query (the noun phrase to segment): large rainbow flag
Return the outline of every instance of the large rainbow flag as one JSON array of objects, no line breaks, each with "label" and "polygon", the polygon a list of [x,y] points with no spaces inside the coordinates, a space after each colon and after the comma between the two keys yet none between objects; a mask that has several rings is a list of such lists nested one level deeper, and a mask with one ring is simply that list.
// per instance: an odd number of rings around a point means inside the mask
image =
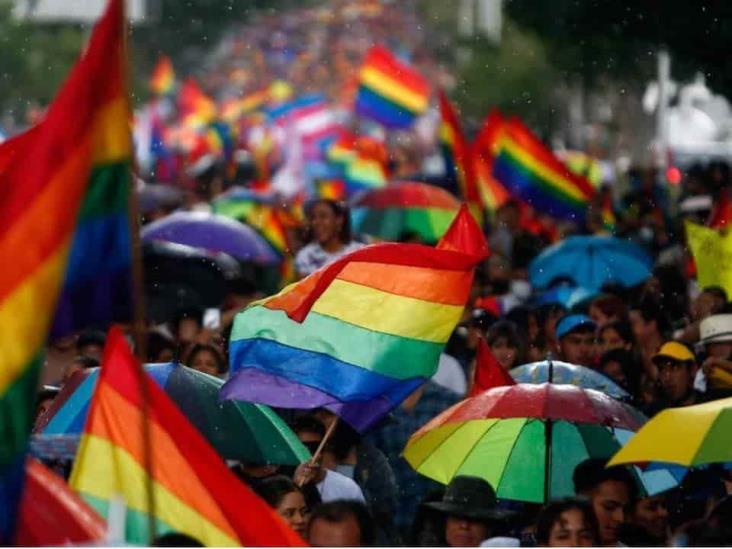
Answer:
[{"label": "large rainbow flag", "polygon": [[487,255],[485,240],[472,215],[463,207],[436,248],[413,244],[378,244],[355,251],[273,296],[255,304],[236,317],[230,341],[230,363],[232,375],[221,391],[221,397],[264,403],[289,408],[327,407],[361,431],[374,424],[434,374],[444,345],[461,317],[472,286],[473,267]]},{"label": "large rainbow flag", "polygon": [[[102,517],[107,517],[111,499],[122,496],[126,507],[125,541],[146,545],[151,543],[149,514],[153,516],[157,535],[173,531],[188,534],[208,546],[303,546],[303,541],[274,512],[230,471],[220,457],[156,383],[146,374],[132,353],[121,330],[114,328],[109,332],[101,369],[69,483]],[[143,424],[147,425],[148,439],[145,439]],[[144,397],[146,393],[148,400],[145,414]]]},{"label": "large rainbow flag", "polygon": [[511,198],[510,194],[502,184],[493,177],[493,163],[498,150],[499,141],[504,121],[502,114],[496,109],[492,109],[484,121],[472,145],[472,157],[476,182],[482,203],[487,211],[493,214]]},{"label": "large rainbow flag", "polygon": [[330,164],[335,167],[349,194],[354,194],[360,191],[386,186],[388,179],[386,164],[388,154],[384,145],[373,138],[356,135],[343,131],[339,138],[328,148],[326,156]]},{"label": "large rainbow flag", "polygon": [[[126,167],[131,155],[128,102],[123,79],[123,17],[121,0],[111,0],[104,16],[96,26],[84,53],[73,69],[40,125],[3,145],[9,147],[0,157],[0,247],[0,365],[0,510],[0,540],[10,542],[15,521],[15,509],[22,485],[24,459],[35,407],[38,375],[43,361],[43,350],[64,283],[84,281],[100,276],[111,283],[117,266],[129,260],[129,251],[122,250],[120,233],[106,231],[118,222],[116,214],[126,208]],[[120,261],[108,267],[92,254],[108,246],[123,254]],[[78,264],[81,249],[90,250],[89,264]],[[92,278],[68,276],[78,266],[79,272]],[[97,293],[85,295],[88,306],[97,306],[91,302]],[[87,247],[78,244],[86,240]]]},{"label": "large rainbow flag", "polygon": [[559,219],[580,222],[584,221],[587,208],[595,192],[594,187],[584,177],[574,174],[517,119],[513,118],[505,122],[498,145],[498,152],[494,161],[493,176],[513,194],[539,211]]},{"label": "large rainbow flag", "polygon": [[359,73],[359,86],[355,103],[356,114],[372,119],[389,128],[405,128],[411,126],[416,117],[427,111],[430,97],[430,87],[425,78],[415,69],[399,60],[387,49],[381,46],[373,46],[367,53]]},{"label": "large rainbow flag", "polygon": [[157,95],[165,95],[173,92],[175,85],[175,74],[172,63],[169,57],[165,55],[161,55],[151,74],[149,82],[149,87],[152,92]]},{"label": "large rainbow flag", "polygon": [[474,213],[481,212],[481,197],[476,183],[473,163],[471,157],[471,152],[465,139],[455,109],[441,89],[438,96],[441,118],[439,129],[439,142],[445,164],[447,179],[460,194]]}]

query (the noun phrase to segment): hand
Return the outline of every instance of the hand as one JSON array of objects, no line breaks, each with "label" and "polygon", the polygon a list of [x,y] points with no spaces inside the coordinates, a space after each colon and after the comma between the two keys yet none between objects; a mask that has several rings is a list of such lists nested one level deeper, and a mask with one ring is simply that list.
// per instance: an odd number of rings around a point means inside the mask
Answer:
[{"label": "hand", "polygon": [[297,467],[293,476],[293,480],[297,486],[303,486],[307,484],[311,484],[316,482],[321,470],[319,463],[315,463],[308,461],[301,464]]},{"label": "hand", "polygon": [[727,360],[716,357],[708,357],[702,365],[702,369],[705,376],[709,377],[713,369],[717,368],[728,371],[728,372],[732,372],[732,362]]}]

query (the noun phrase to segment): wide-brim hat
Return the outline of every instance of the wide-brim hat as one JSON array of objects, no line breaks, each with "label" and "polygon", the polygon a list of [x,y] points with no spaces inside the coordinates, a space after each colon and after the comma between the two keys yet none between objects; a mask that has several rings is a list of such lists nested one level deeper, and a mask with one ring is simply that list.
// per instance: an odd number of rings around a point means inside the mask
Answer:
[{"label": "wide-brim hat", "polygon": [[478,477],[460,475],[455,477],[448,485],[445,493],[441,501],[424,503],[425,506],[447,514],[477,520],[489,519],[502,520],[513,516],[514,512],[498,508],[495,490],[488,482]]},{"label": "wide-brim hat", "polygon": [[722,342],[728,342],[732,341],[732,314],[719,314],[710,316],[702,320],[700,324],[700,337],[703,344]]}]

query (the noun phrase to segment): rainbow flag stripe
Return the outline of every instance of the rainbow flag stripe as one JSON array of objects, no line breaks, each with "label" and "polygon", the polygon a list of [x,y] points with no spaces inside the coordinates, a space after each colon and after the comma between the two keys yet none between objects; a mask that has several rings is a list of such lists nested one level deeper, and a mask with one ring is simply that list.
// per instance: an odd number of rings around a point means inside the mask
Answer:
[{"label": "rainbow flag stripe", "polygon": [[381,46],[373,46],[367,53],[359,73],[359,87],[355,104],[355,110],[357,114],[374,120],[387,127],[396,128],[405,128],[411,126],[415,118],[427,111],[430,95],[430,87],[425,78],[413,68],[397,59],[390,51]]},{"label": "rainbow flag stripe", "polygon": [[[123,190],[117,186],[131,155],[128,103],[123,78],[123,18],[121,0],[111,0],[104,16],[96,26],[84,53],[73,69],[40,125],[3,145],[0,173],[0,255],[3,261],[0,278],[0,422],[3,427],[0,449],[0,540],[10,541],[15,521],[15,511],[22,486],[24,460],[35,407],[38,374],[43,362],[43,350],[67,273],[81,249],[78,244],[81,240],[97,238],[94,226],[114,225],[116,212],[124,206]],[[118,243],[109,242],[116,250]]]},{"label": "rainbow flag stripe", "polygon": [[387,174],[385,166],[379,158],[383,146],[375,144],[366,138],[353,135],[345,134],[335,141],[327,150],[327,160],[335,167],[343,181],[349,194],[353,194],[359,191],[382,187],[387,184]]},{"label": "rainbow flag stripe", "polygon": [[217,108],[215,102],[203,92],[193,78],[189,78],[183,83],[178,96],[178,108],[181,119],[184,125],[193,128],[202,128],[206,126],[214,120],[217,114]]},{"label": "rainbow flag stripe", "polygon": [[498,144],[504,121],[503,117],[498,110],[494,109],[489,112],[473,144],[472,157],[477,187],[483,204],[486,210],[492,214],[512,197],[507,189],[493,177],[493,164],[498,148]]},{"label": "rainbow flag stripe", "polygon": [[[69,483],[102,517],[107,517],[111,498],[122,496],[126,505],[126,542],[146,545],[150,543],[149,514],[153,515],[157,535],[175,531],[192,536],[207,546],[303,546],[303,542],[268,506],[230,472],[223,461],[152,378],[143,372],[142,367],[133,356],[121,330],[113,328],[109,333],[101,368]],[[146,486],[151,486],[154,505],[150,508]],[[146,466],[145,451],[149,443],[151,468]],[[143,421],[149,426],[149,441],[144,440]],[[145,392],[149,398],[146,414],[143,400]]]},{"label": "rainbow flag stripe", "polygon": [[494,162],[493,176],[499,181],[512,193],[539,211],[560,219],[580,222],[584,221],[587,208],[595,192],[591,184],[584,178],[573,173],[517,119],[511,119],[505,123],[498,146],[499,151]]},{"label": "rainbow flag stripe", "polygon": [[172,63],[169,57],[165,55],[161,55],[151,75],[149,83],[149,87],[152,92],[157,95],[165,95],[173,92],[175,84],[175,74]]},{"label": "rainbow flag stripe", "polygon": [[231,398],[297,408],[328,407],[360,431],[368,428],[396,406],[435,372],[441,351],[461,316],[471,288],[474,266],[486,256],[485,239],[472,216],[464,206],[436,249],[414,244],[378,244],[355,251],[276,295],[255,304],[236,317],[230,342],[230,362],[232,375],[221,391],[222,398]]}]

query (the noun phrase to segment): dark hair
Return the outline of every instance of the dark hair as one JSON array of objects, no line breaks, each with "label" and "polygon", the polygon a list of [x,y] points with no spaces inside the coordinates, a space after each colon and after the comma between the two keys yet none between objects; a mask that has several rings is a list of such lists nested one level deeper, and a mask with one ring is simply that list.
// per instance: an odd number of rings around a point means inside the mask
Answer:
[{"label": "dark hair", "polygon": [[598,332],[598,337],[600,337],[604,331],[611,329],[617,333],[624,342],[634,344],[634,338],[632,329],[629,323],[623,320],[615,320],[617,321],[612,321],[604,325]]},{"label": "dark hair", "polygon": [[325,436],[326,429],[323,423],[315,416],[311,414],[305,414],[294,419],[291,425],[292,431],[296,433],[307,432],[317,433],[321,438]]},{"label": "dark hair", "polygon": [[535,535],[537,546],[547,546],[551,533],[553,527],[563,513],[572,510],[578,510],[582,513],[584,522],[592,532],[594,540],[593,545],[597,543],[599,538],[599,528],[597,519],[590,504],[588,502],[576,499],[568,499],[548,504],[537,517]]},{"label": "dark hair", "polygon": [[614,317],[621,320],[627,318],[627,307],[624,301],[618,296],[611,294],[602,294],[591,301],[590,306],[598,308],[605,316]]},{"label": "dark hair", "polygon": [[508,341],[508,345],[517,349],[516,364],[522,364],[526,345],[518,330],[517,326],[512,322],[507,320],[502,320],[495,323],[488,328],[486,336],[486,341],[490,347],[500,338],[504,338]]},{"label": "dark hair", "polygon": [[79,334],[76,343],[76,351],[80,353],[82,348],[88,345],[98,345],[103,347],[105,343],[106,337],[104,332],[97,330],[85,330]]},{"label": "dark hair", "polygon": [[652,298],[645,297],[632,308],[632,310],[637,310],[640,314],[644,321],[648,322],[652,321],[656,321],[657,328],[662,337],[670,331],[670,323],[659,302]]},{"label": "dark hair", "polygon": [[174,334],[177,334],[179,327],[181,323],[184,319],[191,319],[197,322],[199,326],[203,326],[203,317],[204,313],[203,309],[195,307],[180,309],[177,313],[173,321]]},{"label": "dark hair", "polygon": [[330,440],[330,447],[335,455],[336,459],[340,461],[345,459],[352,448],[360,443],[362,438],[360,433],[344,421],[338,421],[335,428],[332,436]]},{"label": "dark hair", "polygon": [[641,370],[640,366],[633,353],[624,349],[613,349],[604,353],[600,359],[600,368],[602,371],[608,362],[616,362],[620,365],[626,380],[625,388],[631,395],[635,395],[639,394]]},{"label": "dark hair", "polygon": [[593,489],[603,482],[610,481],[616,481],[625,483],[630,494],[631,500],[635,500],[637,495],[637,487],[634,478],[628,469],[622,466],[617,466],[606,468],[607,459],[599,458],[590,458],[577,465],[573,473],[573,481],[576,494],[583,494]]},{"label": "dark hair", "polygon": [[166,349],[170,350],[173,355],[175,355],[176,347],[172,339],[155,330],[152,330],[147,332],[147,358],[148,362],[157,362],[160,354]]},{"label": "dark hair", "polygon": [[728,299],[727,293],[723,287],[717,286],[710,286],[703,288],[702,293],[708,293],[717,298],[721,299],[725,303],[727,303]]},{"label": "dark hair", "polygon": [[287,494],[294,492],[302,493],[302,491],[289,477],[282,475],[276,475],[271,477],[264,479],[255,486],[255,490],[259,496],[267,502],[270,507],[275,508],[279,505]]},{"label": "dark hair", "polygon": [[[339,217],[343,219],[340,232],[338,236],[342,243],[347,244],[352,241],[352,234],[349,208],[346,203],[329,199],[318,199],[307,204],[305,213],[309,220],[315,207],[320,204],[328,206],[336,217]],[[308,230],[307,240],[312,242],[312,231]]]},{"label": "dark hair", "polygon": [[83,355],[78,355],[72,360],[72,364],[79,364],[82,368],[87,369],[99,367],[100,365],[99,361],[95,358]]},{"label": "dark hair", "polygon": [[216,361],[218,374],[225,373],[227,370],[227,366],[225,358],[219,349],[213,345],[197,343],[190,350],[187,355],[186,362],[191,368],[197,354],[204,352],[210,352],[214,357]]},{"label": "dark hair", "polygon": [[204,547],[204,544],[195,538],[187,534],[179,532],[167,532],[167,533],[157,536],[152,542],[151,546],[158,547]]},{"label": "dark hair", "polygon": [[319,505],[313,510],[310,520],[310,529],[317,520],[322,520],[332,523],[338,523],[346,521],[349,517],[353,517],[358,524],[360,533],[360,546],[370,546],[374,545],[375,539],[375,532],[373,519],[368,509],[363,503],[353,500],[336,500]]}]

